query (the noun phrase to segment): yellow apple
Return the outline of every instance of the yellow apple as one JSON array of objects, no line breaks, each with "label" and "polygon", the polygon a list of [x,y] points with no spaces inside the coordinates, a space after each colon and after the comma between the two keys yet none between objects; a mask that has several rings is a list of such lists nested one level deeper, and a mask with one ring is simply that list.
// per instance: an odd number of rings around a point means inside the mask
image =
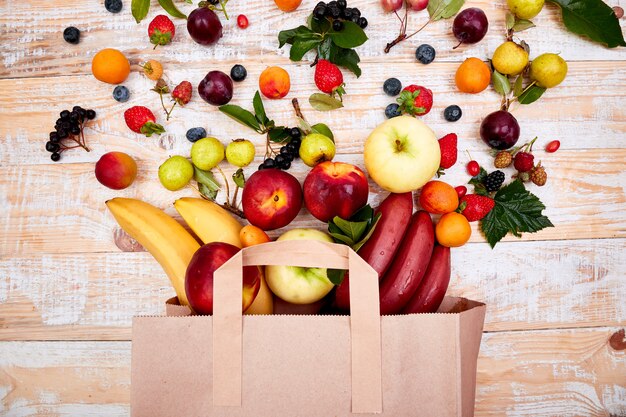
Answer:
[{"label": "yellow apple", "polygon": [[434,132],[422,121],[410,116],[400,116],[385,121],[373,130],[366,141],[364,148],[364,158],[365,166],[370,176],[381,188],[394,193],[402,193],[419,189],[435,175],[440,165],[440,148]]}]

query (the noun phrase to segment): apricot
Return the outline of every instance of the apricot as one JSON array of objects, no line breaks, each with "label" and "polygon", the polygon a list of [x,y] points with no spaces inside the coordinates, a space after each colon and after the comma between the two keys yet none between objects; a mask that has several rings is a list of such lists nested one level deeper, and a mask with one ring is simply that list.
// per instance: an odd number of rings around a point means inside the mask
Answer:
[{"label": "apricot", "polygon": [[130,72],[130,63],[123,53],[118,50],[110,48],[106,48],[98,52],[92,59],[92,73],[97,80],[111,84],[120,84],[126,80]]},{"label": "apricot", "polygon": [[279,99],[285,97],[288,93],[290,89],[290,78],[288,73],[282,67],[273,66],[265,69],[261,74],[259,80],[259,88],[264,96],[270,99]]}]

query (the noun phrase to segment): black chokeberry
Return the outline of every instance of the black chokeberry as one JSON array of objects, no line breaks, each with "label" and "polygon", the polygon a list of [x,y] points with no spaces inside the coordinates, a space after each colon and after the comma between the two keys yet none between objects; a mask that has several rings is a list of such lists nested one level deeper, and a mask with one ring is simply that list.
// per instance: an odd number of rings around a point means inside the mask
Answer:
[{"label": "black chokeberry", "polygon": [[319,1],[316,5],[315,7],[326,7],[326,3],[322,1]]},{"label": "black chokeberry", "polygon": [[298,148],[295,144],[290,142],[290,143],[287,144],[286,147],[289,151],[290,153],[294,154],[298,152]]},{"label": "black chokeberry", "polygon": [[462,112],[461,108],[457,105],[449,105],[444,111],[444,117],[447,121],[451,122],[455,122],[459,120],[462,116]]},{"label": "black chokeberry", "polygon": [[60,160],[60,154],[55,152],[51,154],[51,160],[56,162]]},{"label": "black chokeberry", "polygon": [[209,3],[213,5],[215,5],[219,4],[219,0],[208,0]]},{"label": "black chokeberry", "polygon": [[68,110],[64,110],[60,112],[60,118],[63,119],[69,119],[71,113]]},{"label": "black chokeberry", "polygon": [[291,128],[290,133],[291,138],[294,139],[300,139],[301,137],[301,132],[299,128],[295,127],[293,128]]},{"label": "black chokeberry", "polygon": [[70,26],[65,29],[63,33],[63,37],[65,41],[71,44],[78,44],[80,40],[80,32],[76,27]]},{"label": "black chokeberry", "polygon": [[80,127],[76,126],[72,126],[69,131],[72,135],[76,135],[80,134]]},{"label": "black chokeberry", "polygon": [[368,26],[368,22],[366,18],[364,17],[360,17],[359,20],[358,25],[363,29],[364,29]]},{"label": "black chokeberry", "polygon": [[45,147],[47,151],[52,153],[57,152],[60,148],[60,147],[58,143],[54,143],[50,141],[46,143]]},{"label": "black chokeberry", "polygon": [[282,169],[284,170],[288,170],[290,167],[291,166],[291,162],[289,161],[285,161],[282,165]]},{"label": "black chokeberry", "polygon": [[326,4],[328,5],[326,6],[331,7],[338,7],[337,1],[336,0],[332,0]]},{"label": "black chokeberry", "polygon": [[337,32],[341,31],[344,27],[344,25],[342,21],[338,20],[334,20],[332,26],[333,30],[336,32]]},{"label": "black chokeberry", "polygon": [[353,7],[352,12],[353,17],[361,18],[359,17],[361,17],[361,13],[359,9],[358,8],[354,8]]},{"label": "black chokeberry", "polygon": [[280,167],[286,161],[284,156],[279,154],[275,156],[274,160],[276,164],[276,165]]},{"label": "black chokeberry", "polygon": [[275,160],[271,158],[266,158],[264,162],[265,168],[274,168],[276,165]]},{"label": "black chokeberry", "polygon": [[341,12],[335,3],[334,7],[329,6],[328,9],[330,13],[330,17],[334,18],[332,19],[337,19],[341,16]]},{"label": "black chokeberry", "polygon": [[58,140],[58,133],[55,131],[49,133],[49,140],[53,142],[57,142]]},{"label": "black chokeberry", "polygon": [[339,8],[339,9],[343,10],[346,9],[347,5],[347,1],[345,0],[337,0],[337,3],[336,3]]},{"label": "black chokeberry", "polygon": [[396,103],[392,103],[387,106],[385,110],[385,116],[389,119],[400,116],[401,114],[400,110],[399,109],[399,105]]},{"label": "black chokeberry", "polygon": [[290,152],[286,145],[281,147],[279,152],[280,152],[281,156],[282,155],[290,154]]},{"label": "black chokeberry", "polygon": [[327,8],[324,6],[316,6],[313,11],[313,15],[316,19],[320,20],[324,18],[326,14]]},{"label": "black chokeberry", "polygon": [[416,50],[416,59],[423,64],[429,64],[434,61],[436,54],[435,49],[431,45],[425,44],[421,44]]},{"label": "black chokeberry", "polygon": [[301,140],[299,139],[292,139],[290,143],[292,143],[294,147],[295,145],[296,150],[299,150],[301,144]]},{"label": "black chokeberry", "polygon": [[96,112],[94,110],[90,109],[86,111],[86,115],[87,119],[92,120],[96,117]]},{"label": "black chokeberry", "polygon": [[71,112],[70,115],[70,121],[77,121],[80,117],[80,115],[76,112]]},{"label": "black chokeberry", "polygon": [[247,74],[247,70],[246,69],[243,65],[237,64],[231,68],[230,75],[233,80],[234,81],[238,82],[242,81],[246,78]]},{"label": "black chokeberry", "polygon": [[68,132],[65,130],[61,129],[58,131],[58,135],[59,139],[64,139],[68,137]]},{"label": "black chokeberry", "polygon": [[71,126],[71,125],[69,121],[65,121],[61,123],[61,128],[64,130],[69,130]]},{"label": "black chokeberry", "polygon": [[122,9],[123,4],[121,0],[105,0],[104,5],[106,10],[112,13],[119,13]]},{"label": "black chokeberry", "polygon": [[396,96],[401,93],[402,87],[402,83],[396,78],[389,78],[384,82],[383,87],[384,92],[388,95],[394,97],[392,96]]},{"label": "black chokeberry", "polygon": [[352,16],[352,10],[351,8],[347,8],[343,10],[342,9],[342,13],[341,17],[346,20],[351,20]]},{"label": "black chokeberry", "polygon": [[262,170],[266,168],[264,164],[265,163],[261,163],[258,167],[258,170]]},{"label": "black chokeberry", "polygon": [[72,112],[77,112],[75,113],[80,114],[80,110],[85,110],[80,106],[75,106],[72,108]]}]

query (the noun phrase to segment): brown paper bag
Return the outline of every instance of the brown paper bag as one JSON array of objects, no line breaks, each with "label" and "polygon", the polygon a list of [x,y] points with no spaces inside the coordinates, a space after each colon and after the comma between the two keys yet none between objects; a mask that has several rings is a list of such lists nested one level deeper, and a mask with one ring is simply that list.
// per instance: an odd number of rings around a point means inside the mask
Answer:
[{"label": "brown paper bag", "polygon": [[[378,279],[375,273],[356,253],[346,246],[313,241],[282,241],[245,248],[216,271],[214,286],[214,316],[191,316],[188,308],[167,303],[168,317],[136,317],[133,321],[131,385],[131,416],[296,416],[349,416],[357,413],[390,416],[472,416],[474,407],[476,365],[485,311],[485,304],[447,296],[438,313],[379,317]],[[241,316],[242,266],[267,264],[350,269],[351,283],[351,316]]]}]

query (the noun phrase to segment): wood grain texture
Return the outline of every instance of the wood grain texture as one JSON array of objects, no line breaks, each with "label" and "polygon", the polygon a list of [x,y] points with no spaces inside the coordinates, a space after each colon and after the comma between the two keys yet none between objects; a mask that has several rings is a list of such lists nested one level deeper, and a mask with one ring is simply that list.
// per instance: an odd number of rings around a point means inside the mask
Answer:
[{"label": "wood grain texture", "polygon": [[[477,383],[476,416],[521,417],[537,416],[594,417],[620,416],[626,414],[626,353],[612,349],[607,342],[617,328],[508,332],[484,334],[478,364]],[[129,414],[130,358],[130,342],[0,342],[0,394],[3,416],[60,415],[124,416]]]},{"label": "wood grain texture", "polygon": [[[626,288],[623,284],[623,272],[626,268],[625,239],[504,243],[491,253],[484,244],[470,244],[453,251],[452,279],[448,293],[486,302],[488,306],[485,330],[495,331],[552,328],[626,325]],[[164,313],[163,302],[173,294],[169,281],[157,262],[147,253],[118,252],[70,255],[55,255],[15,257],[0,264],[0,330],[0,340],[130,340],[131,317],[138,315],[159,315]],[[507,256],[506,269],[502,269],[502,263],[493,261]]]},{"label": "wood grain texture", "polygon": [[[135,25],[127,3],[122,13],[115,15],[108,13],[99,1],[51,3],[41,0],[33,0],[23,3],[13,0],[7,0],[0,4],[0,23],[5,41],[1,47],[0,78],[37,77],[89,73],[92,56],[104,47],[114,47],[125,52],[134,63],[155,55],[173,61],[202,66],[209,62],[221,61],[231,65],[255,57],[262,62],[288,64],[288,49],[278,50],[277,34],[279,30],[291,28],[303,23],[316,2],[307,0],[294,13],[280,13],[272,1],[235,2],[228,5],[230,14],[247,13],[251,26],[246,30],[237,29],[235,19],[227,21],[222,17],[224,36],[215,47],[205,47],[195,44],[187,34],[184,21],[176,18],[177,33],[172,45],[152,51],[147,35],[147,26],[152,17],[163,12],[154,1],[149,16],[139,25]],[[383,14],[378,0],[359,1],[358,6],[370,23],[366,31],[372,39],[358,50],[364,61],[413,62],[416,45],[426,42],[432,44],[438,51],[437,59],[441,61],[460,61],[470,56],[487,58],[503,40],[506,3],[483,0],[472,1],[470,5],[482,8],[487,14],[490,24],[488,35],[479,44],[452,50],[457,43],[451,32],[452,19],[439,21],[430,25],[418,35],[394,48],[388,56],[383,53],[384,46],[398,35],[399,23],[394,14]],[[559,8],[547,4],[544,10],[534,21],[539,27],[520,34],[532,47],[532,57],[544,52],[560,52],[566,60],[626,60],[626,52],[623,48],[609,50],[566,31],[561,21]],[[77,26],[83,31],[79,46],[68,45],[63,41],[62,30],[69,25]],[[427,19],[426,12],[412,13],[409,31],[418,29]],[[195,7],[179,2],[181,9],[188,13]],[[623,5],[623,0],[609,2]]]},{"label": "wood grain texture", "polygon": [[[80,149],[64,152],[62,162],[95,162],[103,153],[115,149],[148,160],[160,161],[170,152],[188,152],[191,145],[185,138],[186,129],[195,126],[204,126],[210,134],[226,142],[243,136],[257,144],[257,154],[265,153],[265,138],[231,120],[199,97],[194,87],[192,101],[184,108],[175,109],[172,120],[166,122],[157,94],[149,90],[154,83],[137,73],[132,73],[126,84],[132,91],[131,101],[120,104],[111,98],[112,86],[97,81],[91,76],[78,76],[0,80],[0,139],[0,165],[44,164],[51,162],[44,146],[60,111],[76,104],[95,109],[98,115],[86,131],[86,140],[93,151],[88,153]],[[313,70],[306,65],[290,65],[287,69],[291,73],[292,87],[287,99],[298,98],[305,115],[311,123],[325,122],[334,130],[338,153],[361,153],[369,132],[384,120],[384,107],[395,100],[383,94],[381,86],[387,77],[398,76],[405,83],[422,83],[434,92],[434,106],[430,113],[422,118],[440,137],[452,131],[459,135],[459,150],[470,149],[472,154],[488,151],[479,136],[480,121],[490,112],[499,109],[500,97],[491,89],[477,95],[456,93],[454,79],[457,63],[434,63],[428,66],[428,74],[415,71],[415,64],[384,66],[372,63],[364,65],[364,75],[359,79],[346,75],[348,93],[344,99],[346,108],[331,112],[316,112],[308,103],[309,95],[317,91],[313,81]],[[562,85],[548,91],[540,101],[528,106],[513,105],[512,110],[521,125],[520,144],[538,135],[538,150],[552,139],[560,139],[563,149],[612,148],[626,148],[626,111],[619,85],[626,85],[626,62],[572,62],[568,77]],[[124,123],[123,112],[133,105],[145,105],[153,110],[159,122],[164,124],[168,133],[159,137],[146,138],[130,131]],[[246,63],[249,74],[245,82],[237,83],[233,103],[249,108],[258,85],[256,81],[266,63]],[[165,63],[171,86],[185,79],[197,85],[209,70],[218,69],[229,72],[230,64],[215,63],[191,69],[181,69]],[[266,100],[267,113],[279,124],[296,125],[295,115],[289,100]],[[451,104],[459,104],[464,111],[462,119],[454,124],[444,121],[443,109]],[[60,97],[51,105],[50,97]],[[465,162],[466,153],[459,159]]]}]

